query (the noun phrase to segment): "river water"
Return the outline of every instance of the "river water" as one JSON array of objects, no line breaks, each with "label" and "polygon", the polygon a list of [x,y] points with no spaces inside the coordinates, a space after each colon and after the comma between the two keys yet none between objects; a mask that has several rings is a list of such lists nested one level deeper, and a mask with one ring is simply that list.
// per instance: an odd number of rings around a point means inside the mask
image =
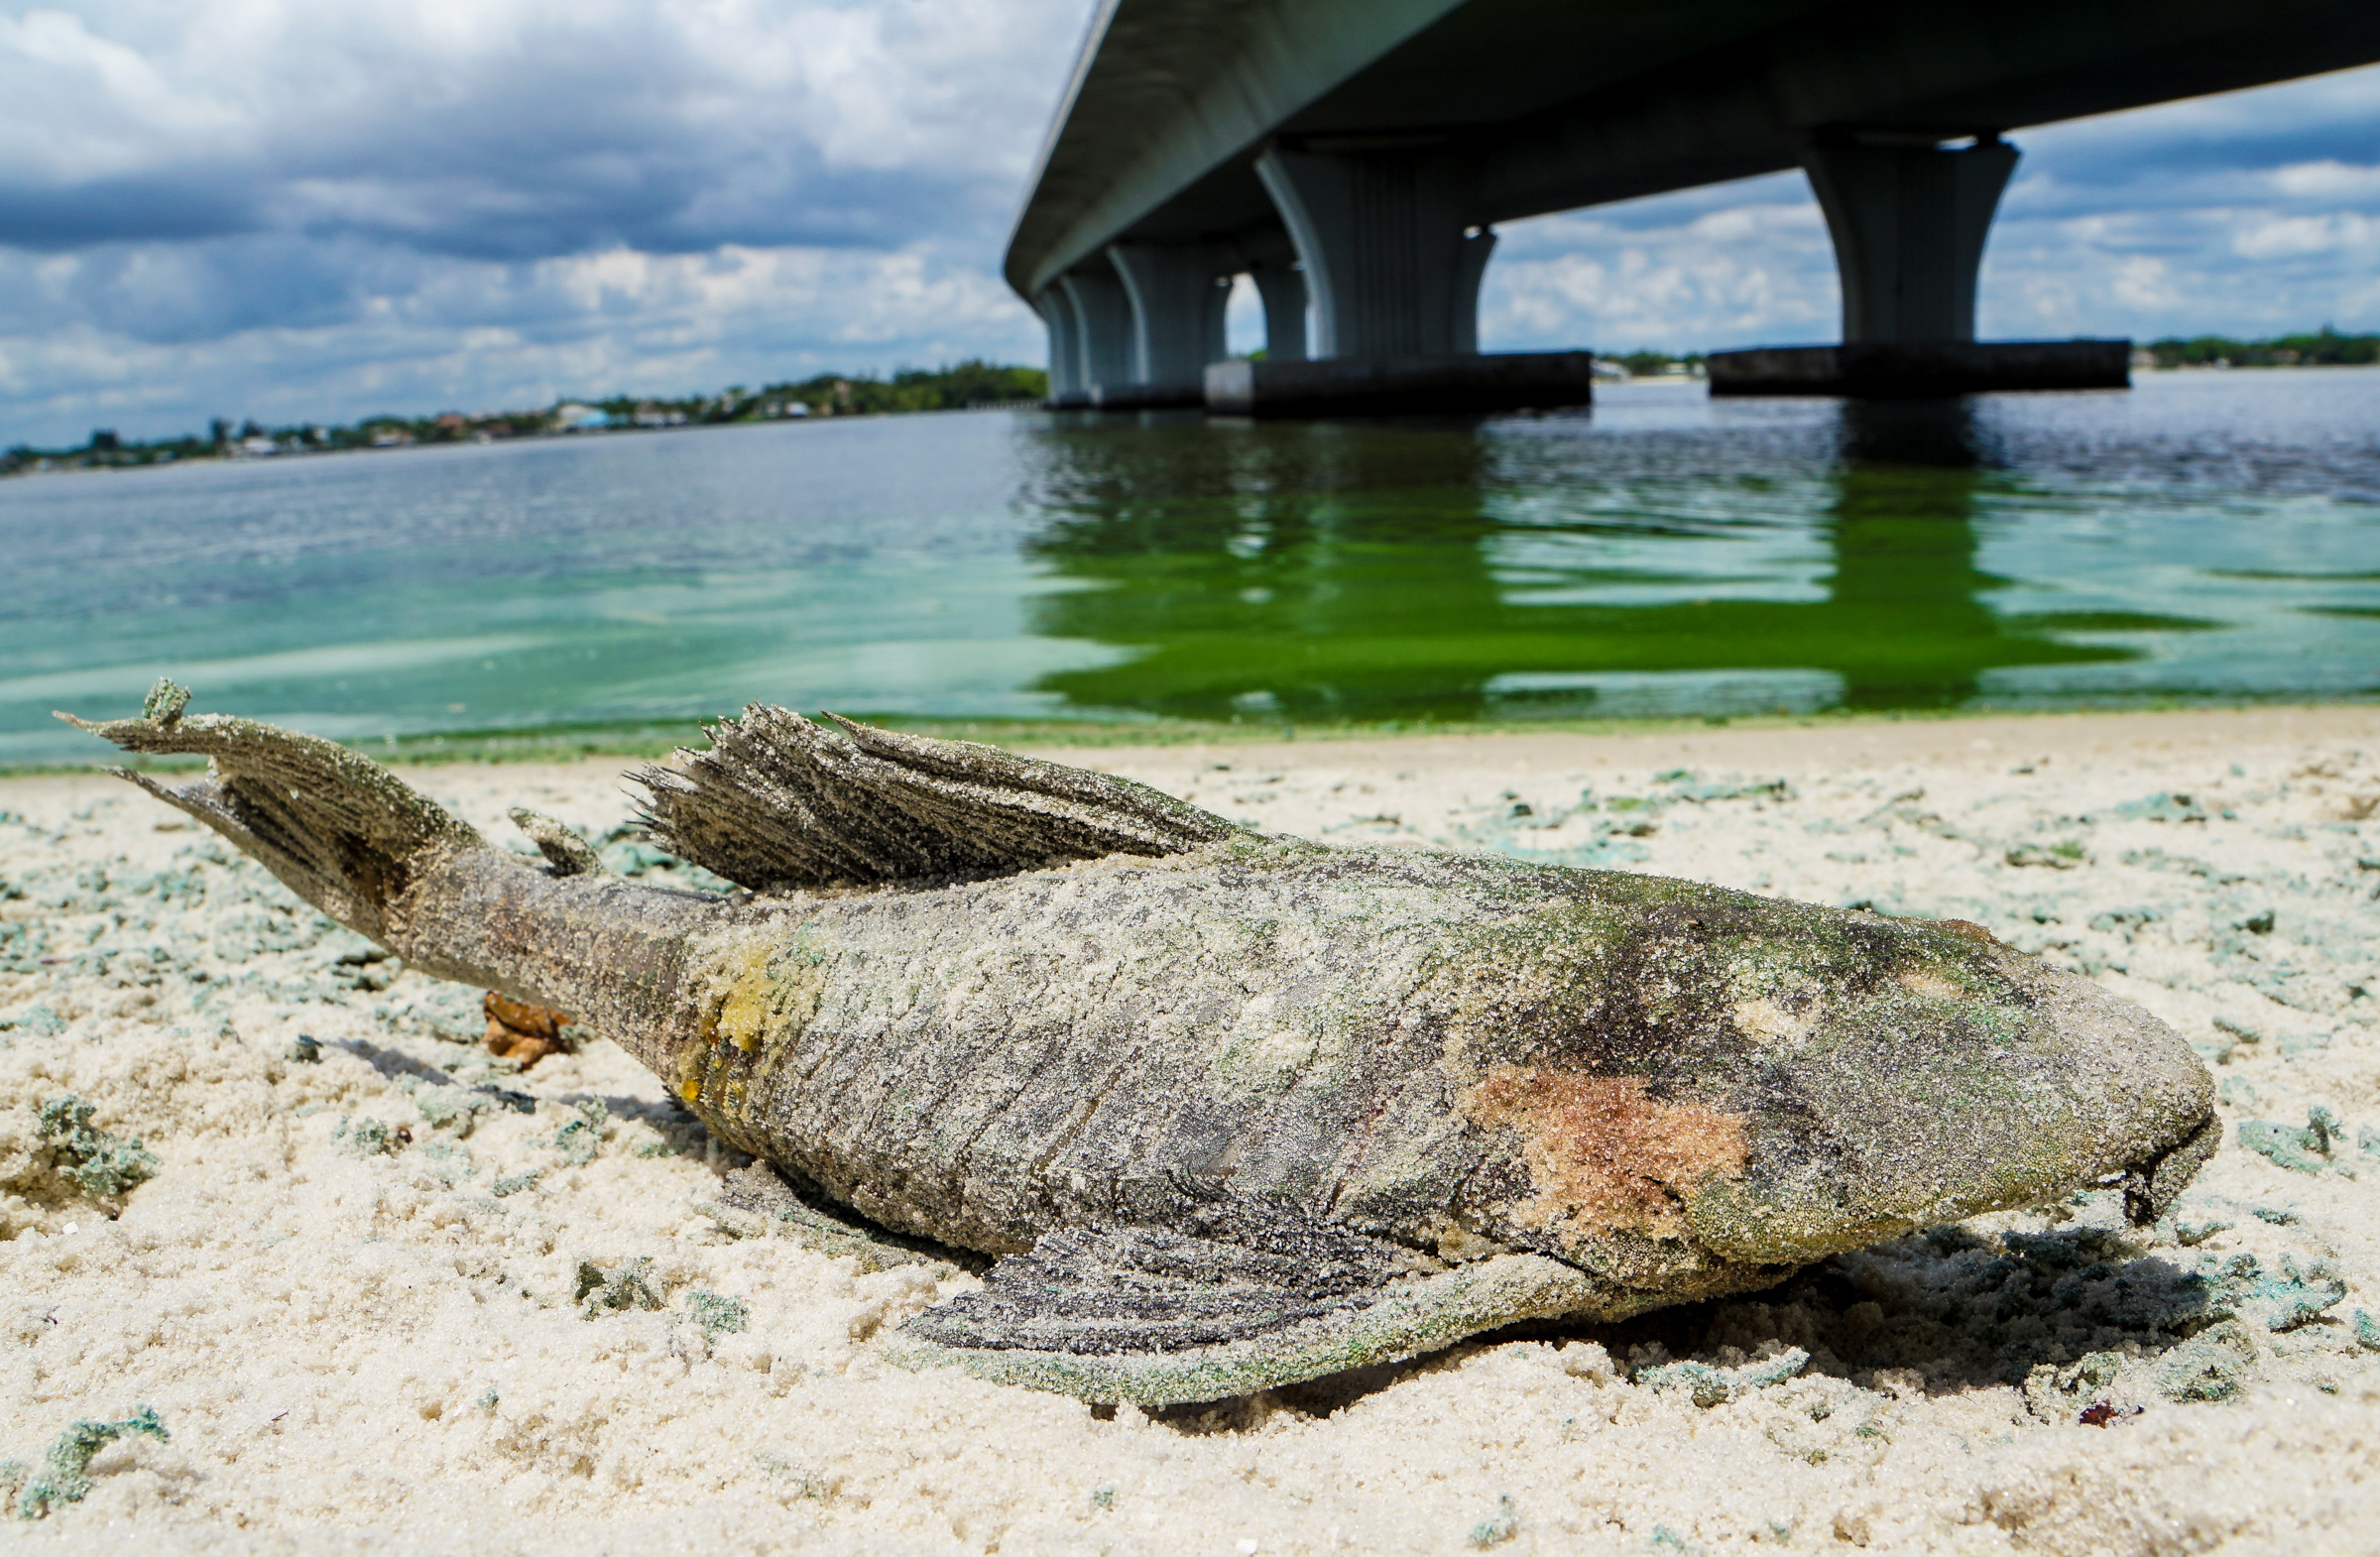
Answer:
[{"label": "river water", "polygon": [[0,764],[82,759],[92,748],[48,713],[128,714],[160,673],[194,685],[199,708],[242,712],[345,738],[692,721],[758,699],[867,713],[1046,718],[1161,715],[1281,722],[1503,719],[2368,696],[2380,693],[2380,370],[2146,374],[2131,392],[1988,397],[1935,406],[1709,400],[1691,383],[1615,387],[1589,414],[1437,421],[1292,423],[997,413],[696,429],[30,478],[0,483]]}]

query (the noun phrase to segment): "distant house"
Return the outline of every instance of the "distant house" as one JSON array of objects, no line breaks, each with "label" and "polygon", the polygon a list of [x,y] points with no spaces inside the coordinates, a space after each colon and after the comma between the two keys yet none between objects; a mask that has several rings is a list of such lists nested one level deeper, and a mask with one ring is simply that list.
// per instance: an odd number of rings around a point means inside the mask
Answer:
[{"label": "distant house", "polygon": [[[651,401],[638,405],[631,418],[633,424],[640,427],[658,427],[672,424],[673,414],[668,408]],[[682,421],[682,416],[675,419]]]},{"label": "distant house", "polygon": [[383,426],[373,430],[370,439],[371,446],[378,448],[399,447],[413,444],[417,440],[408,428],[392,426]]},{"label": "distant house", "polygon": [[567,432],[600,429],[609,423],[609,416],[599,409],[578,403],[564,403],[556,408],[553,414],[553,422],[558,429]]},{"label": "distant house", "polygon": [[282,452],[280,445],[271,436],[259,434],[241,440],[234,446],[240,455],[248,457],[260,457],[276,455]]}]

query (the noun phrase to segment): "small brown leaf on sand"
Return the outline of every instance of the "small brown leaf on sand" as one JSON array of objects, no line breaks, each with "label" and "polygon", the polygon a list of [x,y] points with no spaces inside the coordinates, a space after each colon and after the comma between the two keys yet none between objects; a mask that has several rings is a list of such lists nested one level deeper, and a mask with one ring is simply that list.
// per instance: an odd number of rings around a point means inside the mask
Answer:
[{"label": "small brown leaf on sand", "polygon": [[491,1052],[518,1062],[525,1071],[549,1054],[568,1051],[569,1045],[561,1031],[572,1019],[563,1013],[523,1002],[515,1001],[491,991],[485,994],[482,1007],[489,1020],[484,1042]]}]

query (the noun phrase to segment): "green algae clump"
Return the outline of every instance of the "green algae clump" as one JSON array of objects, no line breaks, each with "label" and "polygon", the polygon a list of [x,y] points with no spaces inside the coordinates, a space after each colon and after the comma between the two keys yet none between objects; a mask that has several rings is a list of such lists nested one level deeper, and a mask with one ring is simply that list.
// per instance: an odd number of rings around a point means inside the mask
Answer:
[{"label": "green algae clump", "polygon": [[590,1259],[582,1259],[577,1266],[574,1298],[581,1306],[581,1318],[594,1319],[605,1313],[618,1313],[634,1309],[655,1311],[665,1306],[652,1279],[652,1258],[641,1256],[615,1267],[604,1267]]},{"label": "green algae clump", "polygon": [[2318,1106],[2310,1110],[2308,1126],[2301,1129],[2261,1120],[2244,1121],[2236,1128],[2239,1142],[2284,1169],[2316,1175],[2335,1164],[2331,1148],[2342,1133],[2337,1121],[2328,1109]]},{"label": "green algae clump", "polygon": [[1798,1376],[1810,1360],[1810,1353],[1796,1346],[1767,1361],[1726,1371],[1690,1360],[1643,1370],[1636,1375],[1633,1381],[1655,1388],[1682,1388],[1688,1390],[1695,1405],[1708,1409]]},{"label": "green algae clump", "polygon": [[161,1159],[145,1148],[141,1138],[126,1139],[92,1126],[93,1106],[68,1093],[43,1103],[38,1113],[39,1137],[56,1151],[60,1174],[93,1199],[119,1196],[156,1176],[163,1166]]},{"label": "green algae clump", "polygon": [[696,1290],[688,1294],[687,1309],[707,1337],[714,1339],[723,1334],[740,1333],[746,1328],[748,1321],[748,1306],[738,1298],[705,1290]]},{"label": "green algae clump", "polygon": [[566,1165],[575,1167],[590,1164],[601,1147],[603,1130],[609,1117],[608,1106],[600,1100],[589,1100],[578,1105],[578,1116],[563,1124],[556,1133],[552,1144]]},{"label": "green algae clump", "polygon": [[46,1451],[40,1470],[24,1481],[16,1501],[16,1517],[29,1520],[44,1517],[60,1505],[81,1500],[94,1488],[86,1470],[101,1448],[129,1434],[145,1434],[167,1442],[171,1436],[152,1408],[144,1407],[130,1417],[114,1422],[74,1421]]}]

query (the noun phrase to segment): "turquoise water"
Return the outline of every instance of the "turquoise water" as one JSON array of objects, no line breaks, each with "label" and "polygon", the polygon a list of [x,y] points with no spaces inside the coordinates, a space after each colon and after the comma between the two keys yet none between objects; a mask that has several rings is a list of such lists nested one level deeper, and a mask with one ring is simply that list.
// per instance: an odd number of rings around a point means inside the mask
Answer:
[{"label": "turquoise water", "polygon": [[160,673],[193,684],[198,702],[349,738],[689,720],[760,699],[874,713],[1049,718],[1163,715],[1276,721],[1511,718],[2364,696],[2380,692],[2380,371],[2146,375],[2132,392],[1989,397],[1938,407],[1709,401],[1692,385],[1614,388],[1590,414],[1441,422],[1209,423],[1200,419],[983,414],[766,425],[32,478],[0,483],[0,762],[77,760],[91,748],[48,712],[127,713]]}]

